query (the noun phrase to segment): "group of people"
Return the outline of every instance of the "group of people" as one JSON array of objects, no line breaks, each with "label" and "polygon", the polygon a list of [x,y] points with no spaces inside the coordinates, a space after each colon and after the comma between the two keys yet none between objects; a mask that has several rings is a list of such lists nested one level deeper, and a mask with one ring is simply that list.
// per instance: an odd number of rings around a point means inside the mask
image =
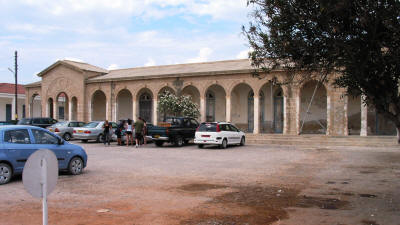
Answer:
[{"label": "group of people", "polygon": [[[146,139],[145,137],[147,128],[146,123],[146,121],[140,117],[135,121],[137,122],[134,122],[130,119],[124,120],[119,124],[115,132],[116,136],[117,134],[117,139],[118,145],[122,146],[122,140],[123,130],[125,130],[126,142],[126,146],[129,146],[129,142],[132,146],[134,144],[133,139],[133,134],[135,138],[135,145],[137,149],[142,143],[142,139],[143,140],[143,144],[146,144]],[[103,126],[104,130],[104,144],[105,146],[107,142],[109,146],[110,144],[112,132],[112,124],[107,121],[109,120],[106,120]]]}]

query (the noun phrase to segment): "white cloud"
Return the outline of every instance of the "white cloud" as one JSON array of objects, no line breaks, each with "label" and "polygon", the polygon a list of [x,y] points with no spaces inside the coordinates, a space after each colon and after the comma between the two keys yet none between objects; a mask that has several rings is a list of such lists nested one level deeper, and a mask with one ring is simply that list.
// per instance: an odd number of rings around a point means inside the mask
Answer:
[{"label": "white cloud", "polygon": [[146,66],[155,66],[156,65],[155,61],[151,58],[148,58],[147,62],[143,65]]},{"label": "white cloud", "polygon": [[107,69],[108,70],[115,70],[120,68],[119,65],[115,64],[112,64],[108,66]]},{"label": "white cloud", "polygon": [[200,49],[197,57],[189,59],[186,61],[189,63],[204,62],[208,61],[209,56],[211,55],[213,51],[212,49],[208,47],[205,47]]},{"label": "white cloud", "polygon": [[238,59],[244,59],[248,58],[249,50],[244,50],[240,52],[236,57]]},{"label": "white cloud", "polygon": [[67,60],[76,62],[85,63],[85,61],[84,60],[72,57],[66,57],[64,58],[63,59],[63,60]]},{"label": "white cloud", "polygon": [[10,31],[23,32],[33,33],[42,34],[47,34],[54,31],[60,30],[62,28],[55,26],[42,25],[38,25],[27,23],[13,23],[11,24],[6,24],[5,28]]},{"label": "white cloud", "polygon": [[144,18],[150,18],[159,19],[168,16],[174,15],[178,13],[183,14],[199,16],[210,16],[214,19],[222,19],[235,20],[247,16],[249,10],[246,4],[247,0],[143,0],[71,0],[62,0],[58,1],[50,0],[21,0],[20,3],[36,8],[36,9],[54,16],[59,16],[69,14],[85,14],[89,13],[102,14],[103,17],[119,15],[121,17],[126,16],[138,16]]}]

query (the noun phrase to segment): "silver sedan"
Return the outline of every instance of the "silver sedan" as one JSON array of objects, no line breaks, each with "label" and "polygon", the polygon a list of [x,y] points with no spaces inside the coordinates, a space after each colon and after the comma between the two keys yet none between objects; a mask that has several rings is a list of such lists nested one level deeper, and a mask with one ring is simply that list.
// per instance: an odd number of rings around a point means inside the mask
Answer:
[{"label": "silver sedan", "polygon": [[65,140],[68,141],[72,139],[73,137],[73,132],[74,128],[81,127],[85,125],[85,123],[84,122],[76,121],[62,121],[47,127],[48,130],[56,134],[61,137]]},{"label": "silver sedan", "polygon": [[[103,126],[105,121],[93,121],[86,124],[82,127],[76,128],[74,128],[73,135],[74,139],[77,139],[83,141],[81,142],[86,142],[89,140],[94,140],[97,142],[103,142],[104,138],[104,130]],[[113,122],[110,122],[113,127],[113,135],[117,125],[117,124]]]}]

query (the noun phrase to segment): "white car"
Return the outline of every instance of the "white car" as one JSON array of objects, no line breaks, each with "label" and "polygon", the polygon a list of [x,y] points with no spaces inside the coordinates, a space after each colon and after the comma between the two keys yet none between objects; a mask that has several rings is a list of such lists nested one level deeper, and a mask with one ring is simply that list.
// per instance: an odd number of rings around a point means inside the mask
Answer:
[{"label": "white car", "polygon": [[201,148],[205,145],[218,145],[222,148],[226,148],[229,145],[233,145],[238,144],[242,146],[245,144],[245,133],[241,131],[233,125],[227,122],[205,122],[200,124],[196,131],[195,136],[194,143],[198,145],[199,148]]}]

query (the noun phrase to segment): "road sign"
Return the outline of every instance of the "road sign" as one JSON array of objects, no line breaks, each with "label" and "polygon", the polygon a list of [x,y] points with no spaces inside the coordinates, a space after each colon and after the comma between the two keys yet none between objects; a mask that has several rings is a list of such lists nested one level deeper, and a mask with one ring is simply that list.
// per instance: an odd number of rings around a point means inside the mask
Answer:
[{"label": "road sign", "polygon": [[43,206],[43,224],[47,225],[47,197],[55,188],[57,183],[58,173],[58,164],[57,159],[55,155],[52,151],[46,149],[42,149],[33,153],[28,159],[24,167],[23,174],[23,183],[26,190],[34,197],[38,198],[42,198]]}]

